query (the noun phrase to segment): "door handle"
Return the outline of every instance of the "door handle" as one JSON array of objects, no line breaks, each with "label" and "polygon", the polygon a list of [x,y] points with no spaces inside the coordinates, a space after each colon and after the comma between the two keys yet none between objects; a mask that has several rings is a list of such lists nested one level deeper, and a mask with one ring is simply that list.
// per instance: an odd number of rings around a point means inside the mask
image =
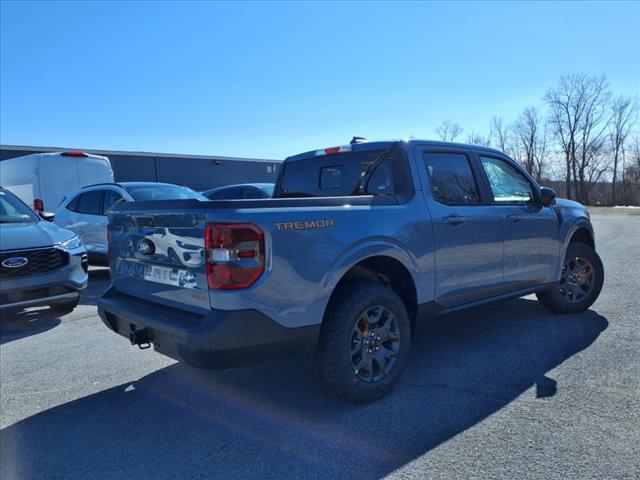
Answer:
[{"label": "door handle", "polygon": [[447,224],[454,225],[459,225],[464,223],[466,219],[462,216],[456,215],[453,215],[449,216],[443,217],[443,222]]},{"label": "door handle", "polygon": [[512,223],[516,223],[522,220],[522,216],[517,214],[510,214],[505,217],[507,221]]}]

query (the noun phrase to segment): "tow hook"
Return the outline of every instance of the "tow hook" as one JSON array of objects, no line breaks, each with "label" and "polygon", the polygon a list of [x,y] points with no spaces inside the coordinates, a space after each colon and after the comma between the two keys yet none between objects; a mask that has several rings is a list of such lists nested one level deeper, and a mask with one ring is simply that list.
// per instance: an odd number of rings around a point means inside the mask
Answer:
[{"label": "tow hook", "polygon": [[133,325],[129,334],[129,338],[132,345],[137,345],[141,349],[146,349],[150,348],[150,332],[145,328],[140,329],[136,329]]}]

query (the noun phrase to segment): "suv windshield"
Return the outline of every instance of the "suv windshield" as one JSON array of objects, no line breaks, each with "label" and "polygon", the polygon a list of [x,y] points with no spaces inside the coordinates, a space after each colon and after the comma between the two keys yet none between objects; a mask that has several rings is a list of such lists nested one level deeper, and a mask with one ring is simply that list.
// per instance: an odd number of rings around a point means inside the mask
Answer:
[{"label": "suv windshield", "polygon": [[171,200],[180,199],[184,200],[187,199],[208,200],[206,198],[197,192],[188,188],[175,185],[143,185],[139,186],[126,186],[125,188],[127,191],[135,201]]},{"label": "suv windshield", "polygon": [[39,220],[32,210],[14,195],[8,191],[4,190],[0,190],[0,223],[33,223]]},{"label": "suv windshield", "polygon": [[[323,197],[348,196],[352,195],[361,175],[367,168],[384,150],[371,150],[373,151],[356,152],[328,155],[292,161],[285,163],[277,197]],[[390,157],[381,163],[373,172],[368,182],[365,194],[370,195],[394,195],[394,189],[392,161]]]}]

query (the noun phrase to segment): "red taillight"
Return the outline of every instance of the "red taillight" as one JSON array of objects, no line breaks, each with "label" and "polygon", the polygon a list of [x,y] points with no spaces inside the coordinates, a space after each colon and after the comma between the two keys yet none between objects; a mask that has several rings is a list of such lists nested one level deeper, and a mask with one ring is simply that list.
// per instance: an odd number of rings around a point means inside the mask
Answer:
[{"label": "red taillight", "polygon": [[35,198],[33,203],[34,209],[35,211],[40,212],[44,211],[44,205],[42,200],[37,198]]},{"label": "red taillight", "polygon": [[206,260],[208,284],[210,289],[230,290],[247,288],[255,283],[265,270],[265,253],[264,234],[257,226],[250,224],[207,224],[205,236]]},{"label": "red taillight", "polygon": [[88,157],[88,155],[86,153],[78,151],[67,151],[69,152],[65,152],[61,153],[62,156],[71,157]]}]

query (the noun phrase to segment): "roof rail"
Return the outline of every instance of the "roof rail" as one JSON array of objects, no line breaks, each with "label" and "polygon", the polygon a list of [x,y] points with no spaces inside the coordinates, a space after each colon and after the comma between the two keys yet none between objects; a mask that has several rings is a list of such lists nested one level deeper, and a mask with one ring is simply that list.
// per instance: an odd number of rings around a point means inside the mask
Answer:
[{"label": "roof rail", "polygon": [[104,185],[117,186],[121,188],[125,188],[123,186],[118,183],[114,182],[105,182],[101,183],[98,183],[94,184],[86,185],[80,188],[82,189],[90,187],[100,186]]}]

